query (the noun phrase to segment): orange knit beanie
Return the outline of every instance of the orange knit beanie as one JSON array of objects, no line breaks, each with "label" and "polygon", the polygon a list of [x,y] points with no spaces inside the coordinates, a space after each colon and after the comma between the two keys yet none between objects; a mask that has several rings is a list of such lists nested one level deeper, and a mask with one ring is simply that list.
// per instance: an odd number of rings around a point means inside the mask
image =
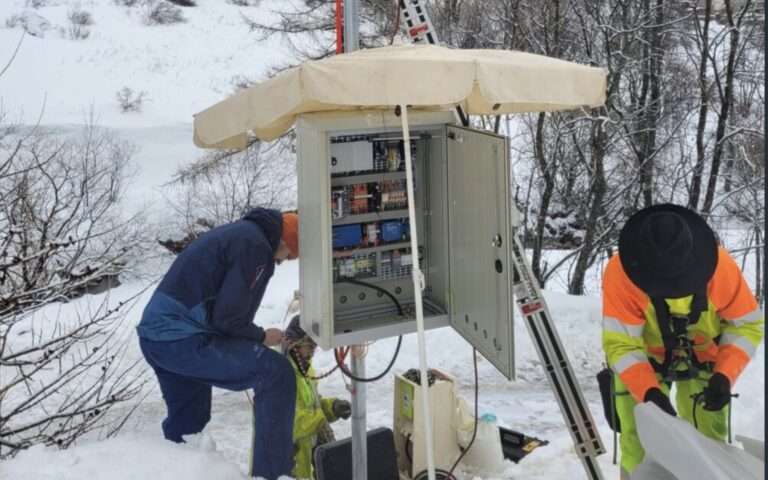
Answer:
[{"label": "orange knit beanie", "polygon": [[282,239],[290,250],[291,254],[291,258],[298,258],[299,254],[298,227],[298,214],[291,212],[286,212],[282,214]]}]

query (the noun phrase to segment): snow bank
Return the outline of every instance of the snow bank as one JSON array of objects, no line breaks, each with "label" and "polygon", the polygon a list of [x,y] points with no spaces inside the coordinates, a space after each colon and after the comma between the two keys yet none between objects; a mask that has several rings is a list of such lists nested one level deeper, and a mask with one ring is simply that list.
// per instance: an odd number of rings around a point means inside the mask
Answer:
[{"label": "snow bank", "polygon": [[187,444],[175,444],[160,438],[150,436],[128,435],[103,441],[86,443],[66,450],[60,450],[50,447],[36,446],[21,453],[14,459],[3,463],[0,473],[0,479],[27,480],[127,480],[151,479],[200,480],[251,480],[249,476],[236,465],[222,456],[216,449],[215,443],[209,435],[193,435]]}]

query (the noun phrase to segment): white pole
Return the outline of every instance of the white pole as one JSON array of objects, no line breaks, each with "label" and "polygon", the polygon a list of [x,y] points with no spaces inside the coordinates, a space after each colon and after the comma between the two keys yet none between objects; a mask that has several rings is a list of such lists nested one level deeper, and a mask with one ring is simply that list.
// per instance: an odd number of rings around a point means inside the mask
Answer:
[{"label": "white pole", "polygon": [[[351,394],[352,402],[352,436],[353,478],[356,480],[367,480],[367,419],[366,396],[366,384],[362,382],[353,381]],[[355,376],[364,378],[366,370],[363,348],[358,346],[353,346],[350,353],[352,362],[352,371]]]},{"label": "white pole", "polygon": [[[352,380],[352,389],[352,463],[353,479],[358,480],[367,480],[367,432],[366,383]],[[350,53],[359,49],[359,0],[344,0],[344,52]],[[353,346],[351,350],[352,362],[352,372],[357,377],[365,377],[366,367],[362,346]]]},{"label": "white pole", "polygon": [[416,223],[414,186],[407,107],[400,104],[405,156],[409,221],[412,263],[412,277],[414,289],[420,373],[420,382],[425,433],[428,476],[428,480],[435,480],[435,466],[433,449],[432,418],[429,406],[429,384],[428,380],[422,295],[422,291],[424,287],[424,279],[420,268],[418,252],[418,241]]},{"label": "white pole", "polygon": [[343,0],[344,10],[344,53],[350,53],[359,49],[359,20],[360,16],[359,7],[359,0]]}]

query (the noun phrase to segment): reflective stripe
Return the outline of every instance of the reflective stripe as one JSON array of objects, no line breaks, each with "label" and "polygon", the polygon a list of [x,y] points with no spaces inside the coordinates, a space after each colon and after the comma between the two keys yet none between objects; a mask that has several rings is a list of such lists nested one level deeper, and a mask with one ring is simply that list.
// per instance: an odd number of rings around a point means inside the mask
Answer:
[{"label": "reflective stripe", "polygon": [[614,317],[604,316],[603,319],[603,330],[623,334],[625,334],[631,337],[641,337],[644,329],[644,325],[630,325],[625,323]]},{"label": "reflective stripe", "polygon": [[746,324],[757,322],[763,318],[763,313],[759,308],[739,317],[728,321],[734,325],[738,327],[742,326]]},{"label": "reflective stripe", "polygon": [[619,374],[636,364],[648,362],[648,358],[643,352],[634,351],[626,354],[617,360],[613,366],[614,371]]},{"label": "reflective stripe", "polygon": [[736,346],[742,350],[751,358],[753,357],[756,351],[756,347],[746,338],[740,335],[732,333],[726,333],[721,336],[720,344],[719,344],[721,348],[727,345],[732,345]]}]

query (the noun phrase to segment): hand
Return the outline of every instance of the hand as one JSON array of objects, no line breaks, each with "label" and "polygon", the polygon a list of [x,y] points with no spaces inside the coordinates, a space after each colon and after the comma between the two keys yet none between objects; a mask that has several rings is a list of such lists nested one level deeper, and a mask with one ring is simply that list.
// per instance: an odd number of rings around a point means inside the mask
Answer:
[{"label": "hand", "polygon": [[282,330],[275,328],[270,328],[265,330],[265,336],[263,342],[264,346],[270,347],[275,346],[280,344],[283,338],[283,334]]},{"label": "hand", "polygon": [[726,376],[721,373],[715,373],[710,378],[707,386],[703,391],[703,409],[710,411],[718,411],[725,407],[730,402],[731,396],[730,385],[730,381]]},{"label": "hand", "polygon": [[332,411],[335,417],[344,419],[348,419],[351,415],[351,405],[349,401],[338,399],[333,401],[332,407]]},{"label": "hand", "polygon": [[650,402],[655,404],[665,412],[673,416],[678,416],[668,397],[658,388],[653,387],[647,391],[644,398],[644,402]]}]

